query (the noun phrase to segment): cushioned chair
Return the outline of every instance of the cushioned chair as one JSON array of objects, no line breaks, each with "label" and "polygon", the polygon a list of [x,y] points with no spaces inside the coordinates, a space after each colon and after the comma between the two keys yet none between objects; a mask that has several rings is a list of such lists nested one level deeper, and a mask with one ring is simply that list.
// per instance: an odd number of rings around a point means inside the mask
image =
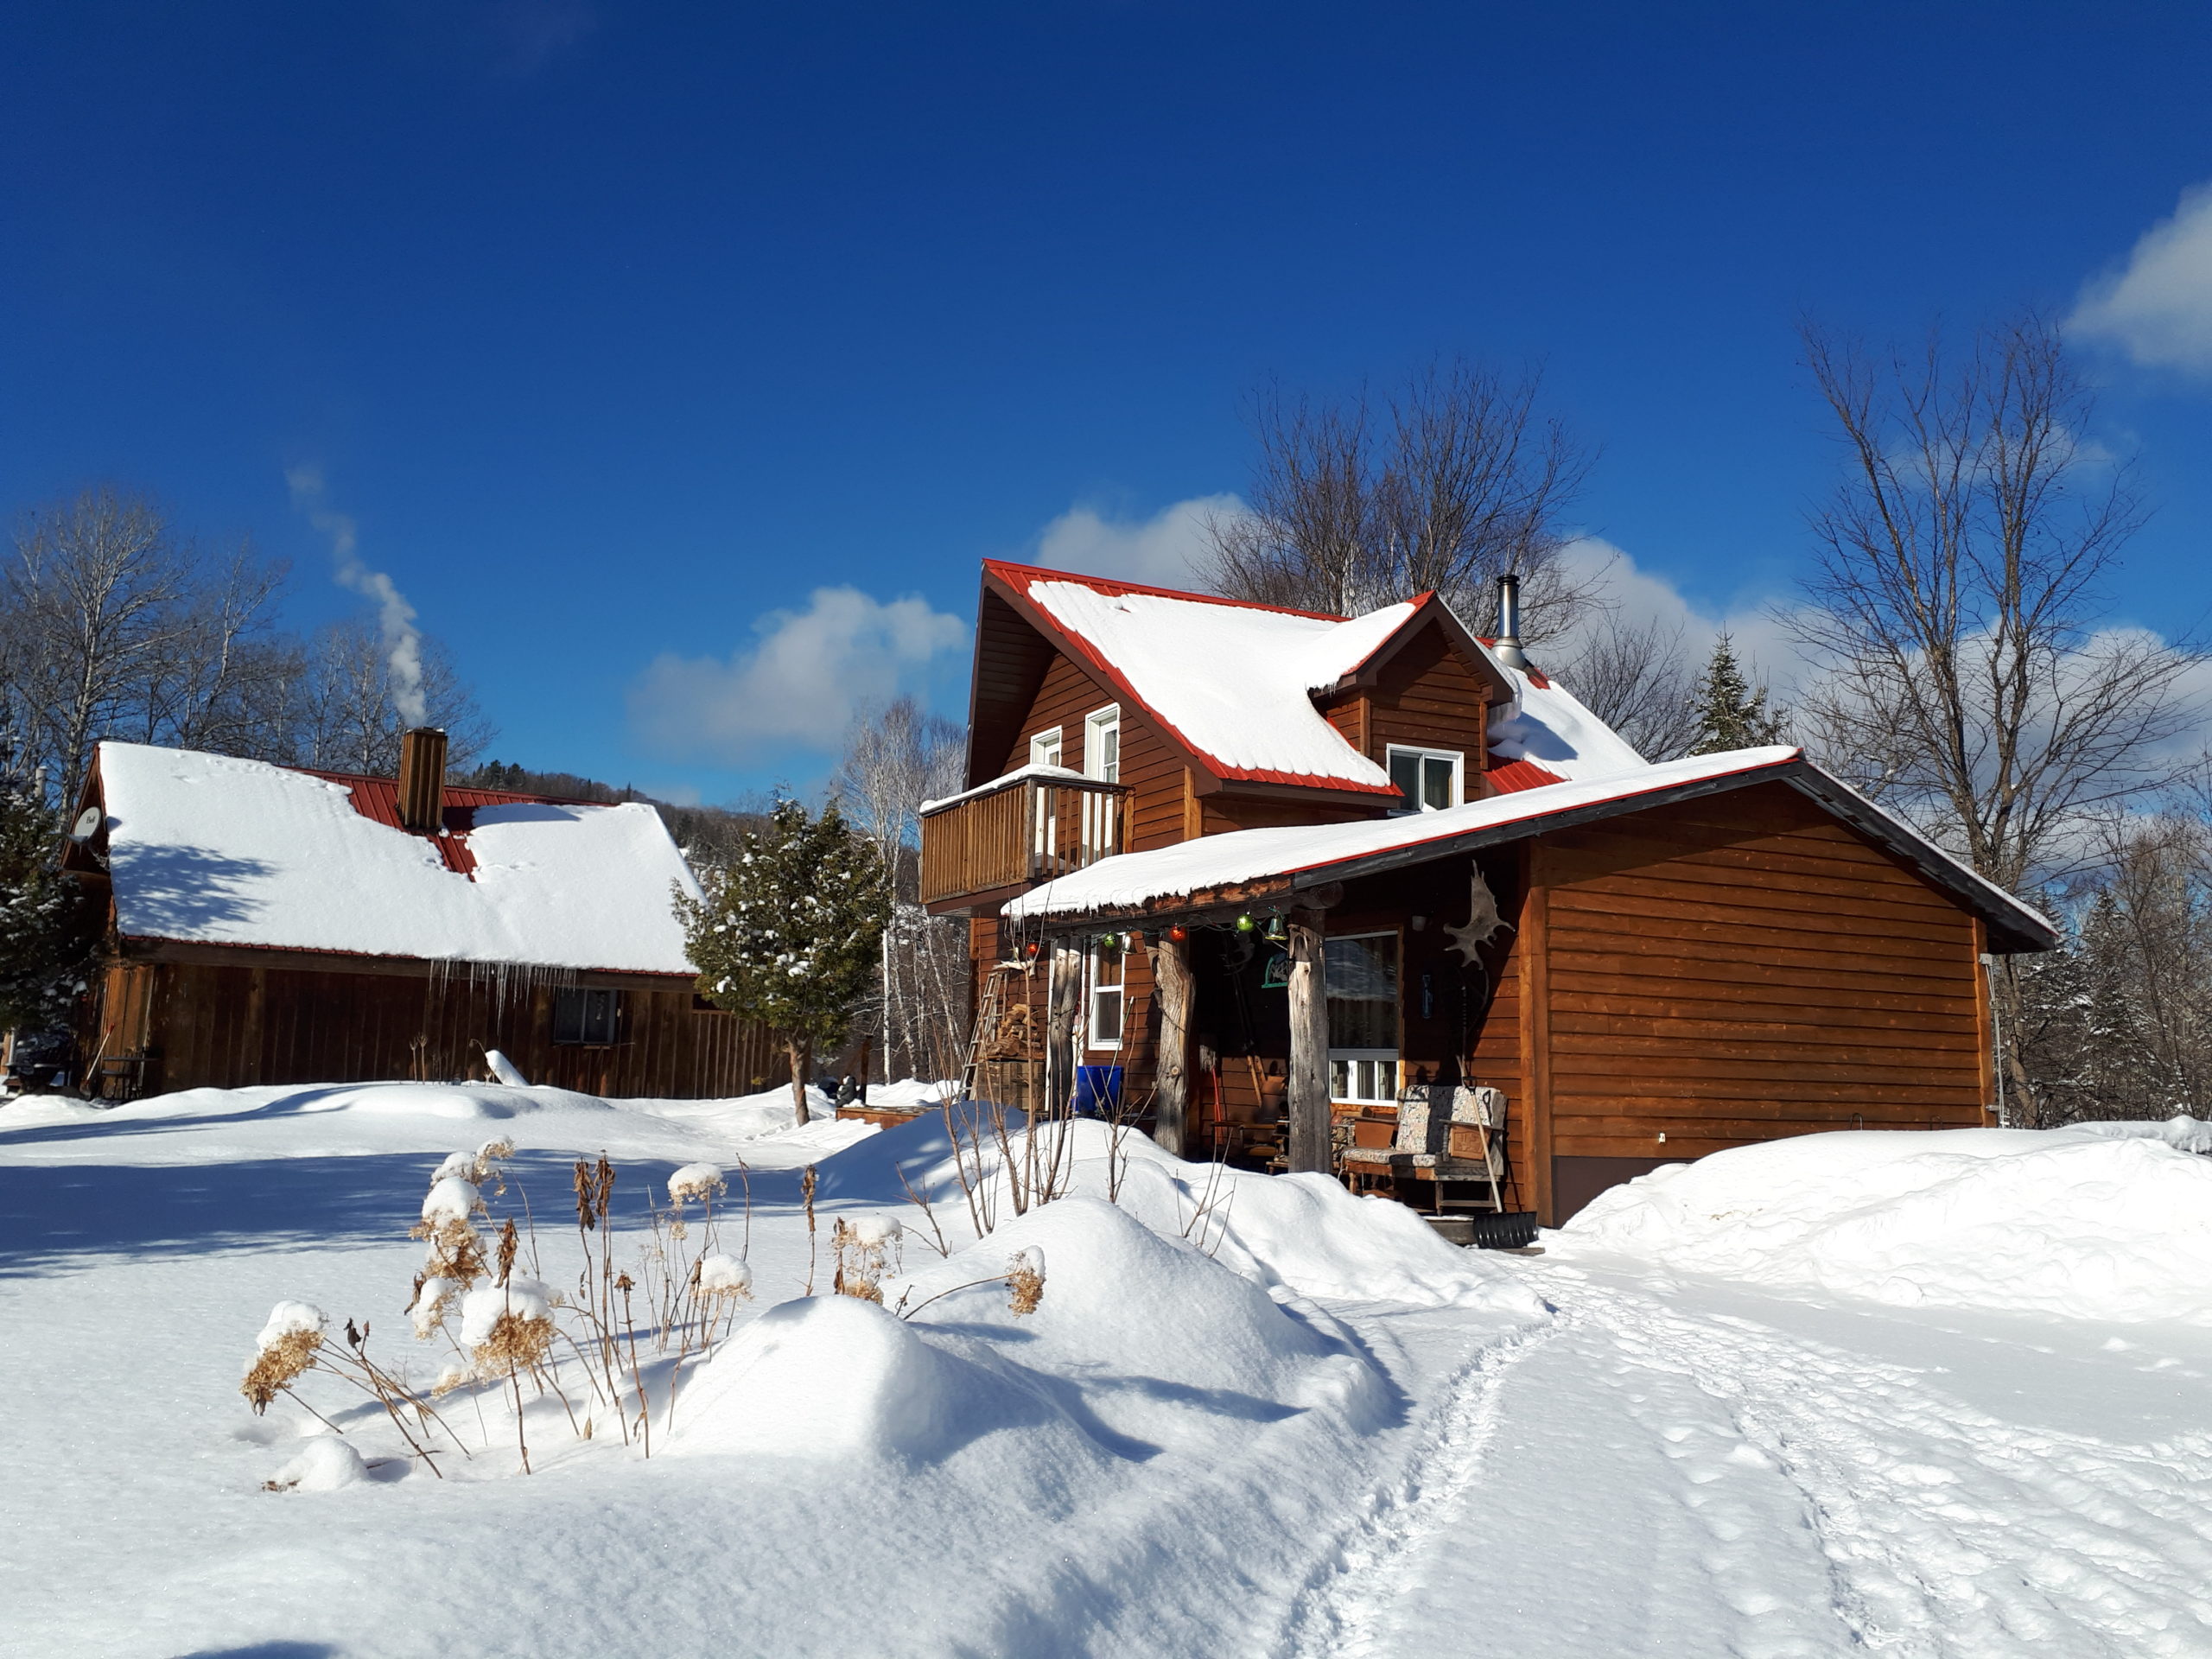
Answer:
[{"label": "cushioned chair", "polygon": [[[1350,1147],[1341,1154],[1348,1173],[1399,1176],[1433,1182],[1434,1208],[1441,1211],[1445,1182],[1478,1182],[1489,1185],[1488,1209],[1501,1211],[1504,1173],[1503,1135],[1506,1097],[1497,1089],[1466,1085],[1416,1085],[1402,1092],[1393,1144],[1387,1147]],[[1481,1152],[1475,1157],[1454,1156],[1450,1149],[1450,1129],[1455,1126],[1475,1129]],[[1485,1207],[1479,1199],[1471,1204],[1456,1203],[1453,1207]]]}]

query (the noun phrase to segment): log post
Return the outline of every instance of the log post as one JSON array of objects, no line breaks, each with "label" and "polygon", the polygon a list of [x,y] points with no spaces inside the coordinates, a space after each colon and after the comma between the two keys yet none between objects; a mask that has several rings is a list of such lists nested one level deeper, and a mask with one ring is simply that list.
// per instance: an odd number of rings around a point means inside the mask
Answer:
[{"label": "log post", "polygon": [[1084,969],[1084,951],[1067,941],[1053,944],[1049,992],[1050,1001],[1046,1035],[1045,1116],[1065,1115],[1072,1105],[1079,1028],[1079,1016]]},{"label": "log post", "polygon": [[1288,1165],[1292,1173],[1332,1173],[1327,1015],[1322,913],[1315,909],[1293,909],[1287,919],[1289,967],[1287,983],[1290,1054],[1287,1084]]},{"label": "log post", "polygon": [[1194,985],[1188,943],[1163,931],[1152,963],[1160,1016],[1155,1082],[1155,1127],[1153,1138],[1162,1149],[1178,1157],[1185,1156],[1190,1084],[1190,1044]]}]

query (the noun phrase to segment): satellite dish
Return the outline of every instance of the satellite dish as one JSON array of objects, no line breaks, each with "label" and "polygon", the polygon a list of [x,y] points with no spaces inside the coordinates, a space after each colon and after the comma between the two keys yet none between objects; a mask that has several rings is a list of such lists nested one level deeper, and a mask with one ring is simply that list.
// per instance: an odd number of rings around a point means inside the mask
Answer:
[{"label": "satellite dish", "polygon": [[68,837],[71,841],[79,843],[86,842],[104,827],[104,813],[101,808],[95,806],[87,806],[77,816]]}]

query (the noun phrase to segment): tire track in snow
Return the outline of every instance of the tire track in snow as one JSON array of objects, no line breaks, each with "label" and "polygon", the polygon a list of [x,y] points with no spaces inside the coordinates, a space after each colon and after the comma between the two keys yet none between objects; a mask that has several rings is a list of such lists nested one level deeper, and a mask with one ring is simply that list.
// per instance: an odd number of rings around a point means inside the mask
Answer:
[{"label": "tire track in snow", "polygon": [[1322,1656],[1354,1656],[1370,1651],[1372,1624],[1390,1598],[1390,1586],[1419,1545],[1433,1534],[1481,1473],[1484,1453],[1498,1427],[1498,1393],[1507,1373],[1537,1348],[1558,1336],[1567,1316],[1555,1313],[1554,1318],[1503,1338],[1491,1338],[1452,1376],[1446,1402],[1432,1412],[1406,1452],[1395,1480],[1370,1492],[1363,1515],[1339,1535],[1313,1567],[1268,1650],[1281,1659],[1321,1659]]}]

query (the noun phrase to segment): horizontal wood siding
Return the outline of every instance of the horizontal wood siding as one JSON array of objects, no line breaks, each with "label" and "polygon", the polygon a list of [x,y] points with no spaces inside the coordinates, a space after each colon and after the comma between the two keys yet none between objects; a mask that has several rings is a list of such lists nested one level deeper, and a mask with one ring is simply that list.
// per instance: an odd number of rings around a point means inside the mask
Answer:
[{"label": "horizontal wood siding", "polygon": [[[602,1048],[553,1043],[553,988],[523,977],[505,983],[421,973],[299,970],[262,965],[162,963],[134,968],[152,987],[138,1051],[148,1055],[147,1089],[425,1078],[442,1081],[482,1074],[484,1049],[499,1048],[531,1081],[603,1095],[679,1098],[718,1097],[746,1094],[789,1074],[780,1051],[760,1027],[728,1014],[697,1010],[690,989],[620,989],[616,1042]],[[109,994],[127,1011],[128,992],[111,973]]]},{"label": "horizontal wood siding", "polygon": [[1365,753],[1379,765],[1385,765],[1389,745],[1458,750],[1465,756],[1465,795],[1471,800],[1483,792],[1479,779],[1486,767],[1487,684],[1447,640],[1441,627],[1433,622],[1417,632],[1382,668],[1368,702]]},{"label": "horizontal wood siding", "polygon": [[1064,653],[1055,652],[1018,733],[1002,757],[997,775],[1028,764],[1030,738],[1052,729],[1060,731],[1063,764],[1081,770],[1086,716],[1109,704],[1121,705],[1120,781],[1129,786],[1128,818],[1132,851],[1176,843],[1184,838],[1183,765],[1146,713]]},{"label": "horizontal wood siding", "polygon": [[1985,1078],[1974,920],[1902,865],[1784,785],[1769,785],[1543,837],[1548,885],[1550,1058],[1554,1154],[1563,1158],[1694,1157],[1732,1146],[1825,1128],[1967,1127],[1983,1122]]}]

